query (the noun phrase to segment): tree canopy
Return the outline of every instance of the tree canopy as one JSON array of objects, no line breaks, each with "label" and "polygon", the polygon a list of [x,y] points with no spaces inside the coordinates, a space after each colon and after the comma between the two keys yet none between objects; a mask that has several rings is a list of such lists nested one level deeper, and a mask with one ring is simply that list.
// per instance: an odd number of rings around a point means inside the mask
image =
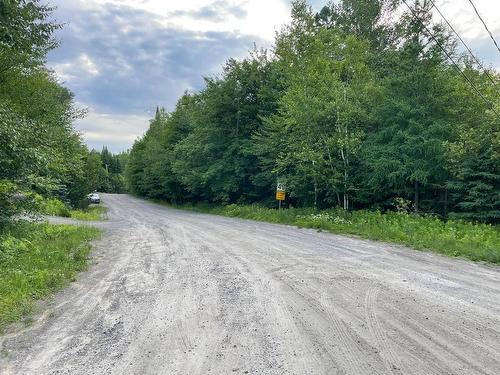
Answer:
[{"label": "tree canopy", "polygon": [[[103,189],[120,192],[124,190],[123,178],[120,173],[124,167],[126,155],[111,156],[105,149],[102,154],[89,152],[73,126],[75,120],[85,115],[85,111],[76,107],[72,93],[60,84],[53,73],[45,67],[46,54],[59,44],[52,34],[61,27],[50,19],[53,8],[42,4],[38,1],[6,0],[0,2],[0,207],[0,229],[10,222],[12,216],[24,210],[34,208],[32,196],[39,195],[58,198],[73,206],[85,204],[85,196],[94,189]],[[95,175],[103,178],[96,183]]]},{"label": "tree canopy", "polygon": [[[272,51],[254,50],[243,60],[229,59],[220,75],[206,78],[204,88],[198,92],[184,93],[173,112],[158,111],[147,133],[133,145],[127,166],[126,181],[131,191],[140,195],[177,202],[208,202],[220,204],[247,202],[273,203],[273,190],[277,181],[287,184],[287,203],[300,206],[390,209],[404,201],[416,211],[494,222],[500,219],[499,172],[499,119],[494,108],[499,108],[498,72],[473,65],[470,58],[458,52],[455,41],[444,25],[431,23],[430,2],[420,0],[413,3],[413,9],[398,18],[391,16],[399,1],[385,0],[345,0],[327,5],[316,14],[305,1],[297,0],[292,3],[292,21],[278,33]],[[476,94],[462,72],[479,88],[493,107]],[[488,80],[488,76],[494,78],[495,86]]]}]

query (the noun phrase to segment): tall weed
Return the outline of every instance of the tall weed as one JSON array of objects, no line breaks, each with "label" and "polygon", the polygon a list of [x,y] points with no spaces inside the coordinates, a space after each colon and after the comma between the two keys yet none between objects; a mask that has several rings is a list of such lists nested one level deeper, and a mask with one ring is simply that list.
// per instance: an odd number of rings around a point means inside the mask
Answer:
[{"label": "tall weed", "polygon": [[83,270],[86,266],[90,248],[89,241],[97,236],[99,232],[96,228],[62,225],[54,225],[19,222],[0,236],[0,333],[7,324],[23,318],[33,311],[37,299],[43,298],[75,278],[77,272]]}]

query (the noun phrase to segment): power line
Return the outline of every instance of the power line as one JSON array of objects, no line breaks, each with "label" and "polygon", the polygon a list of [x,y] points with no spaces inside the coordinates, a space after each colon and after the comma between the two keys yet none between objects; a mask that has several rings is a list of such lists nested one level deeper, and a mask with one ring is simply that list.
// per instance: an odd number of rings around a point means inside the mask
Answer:
[{"label": "power line", "polygon": [[500,49],[493,35],[487,26],[483,19],[480,15],[472,0],[468,0],[469,2],[472,6],[475,12],[483,24],[490,37],[495,45],[498,51],[500,52]]},{"label": "power line", "polygon": [[500,114],[495,110],[493,105],[481,92],[461,69],[457,63],[453,59],[451,56],[441,44],[434,36],[427,26],[423,22],[418,16],[415,12],[408,4],[406,0],[402,0],[414,17],[414,18],[418,20],[423,27],[431,38],[435,41],[438,46],[448,58],[459,72],[466,80],[478,95],[482,98],[485,103],[489,104],[490,109],[500,118]]},{"label": "power line", "polygon": [[435,2],[431,1],[431,4],[437,11],[444,20],[446,23],[455,34],[469,52],[478,65],[483,71],[483,72],[496,87],[498,85],[495,81],[486,70],[483,66],[482,64],[476,57],[472,51],[449,22],[437,6]]}]

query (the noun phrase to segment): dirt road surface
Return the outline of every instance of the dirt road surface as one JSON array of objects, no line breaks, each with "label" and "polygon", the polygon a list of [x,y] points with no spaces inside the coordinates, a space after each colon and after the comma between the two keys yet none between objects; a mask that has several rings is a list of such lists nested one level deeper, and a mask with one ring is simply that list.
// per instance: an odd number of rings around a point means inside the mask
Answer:
[{"label": "dirt road surface", "polygon": [[109,208],[109,221],[100,225],[106,230],[103,238],[96,243],[91,267],[64,291],[58,294],[31,326],[0,338],[0,374],[170,374],[174,375],[277,374],[468,374],[500,374],[500,268],[487,266],[380,243],[290,227],[173,210],[124,195],[103,195],[103,200]]}]

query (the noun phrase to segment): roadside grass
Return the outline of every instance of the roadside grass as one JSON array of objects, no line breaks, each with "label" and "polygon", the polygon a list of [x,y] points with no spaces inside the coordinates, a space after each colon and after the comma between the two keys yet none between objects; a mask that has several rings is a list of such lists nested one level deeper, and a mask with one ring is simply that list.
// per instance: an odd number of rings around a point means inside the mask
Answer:
[{"label": "roadside grass", "polygon": [[86,221],[93,221],[106,220],[107,218],[106,214],[108,209],[104,206],[100,205],[98,206],[90,206],[84,209],[72,210],[70,212],[70,217],[77,220]]},{"label": "roadside grass", "polygon": [[91,205],[85,208],[79,209],[71,209],[63,202],[56,198],[46,199],[40,198],[40,213],[47,215],[65,217],[83,221],[93,221],[106,220],[107,207],[100,205]]},{"label": "roadside grass", "polygon": [[51,225],[46,223],[18,222],[0,235],[0,334],[9,323],[21,320],[29,321],[29,317],[35,307],[36,300],[43,298],[66,285],[70,281],[74,280],[78,271],[86,269],[90,248],[89,241],[98,237],[100,230],[89,227],[66,225]]},{"label": "roadside grass", "polygon": [[454,257],[462,257],[471,260],[500,264],[500,231],[498,226],[455,220],[449,220],[445,221],[435,217],[393,212],[383,213],[376,211],[347,211],[336,209],[319,211],[309,208],[292,208],[280,210],[270,209],[257,205],[234,205],[212,207],[205,205],[192,205],[174,206],[178,208],[232,217],[292,225],[305,228],[313,228],[339,234],[357,235],[363,238],[400,244],[420,250],[427,250]]},{"label": "roadside grass", "polygon": [[47,215],[66,217],[70,217],[70,210],[67,205],[60,200],[55,198],[50,199],[42,200],[40,204],[40,208],[41,212]]}]

